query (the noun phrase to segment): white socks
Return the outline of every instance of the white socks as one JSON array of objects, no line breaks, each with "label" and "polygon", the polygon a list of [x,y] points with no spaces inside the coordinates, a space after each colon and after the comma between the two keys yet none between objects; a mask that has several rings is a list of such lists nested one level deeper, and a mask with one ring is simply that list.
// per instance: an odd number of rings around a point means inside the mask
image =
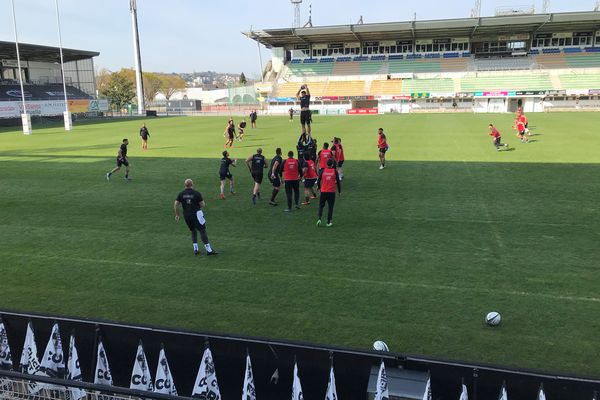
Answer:
[{"label": "white socks", "polygon": [[199,247],[197,243],[193,243],[193,247],[194,251],[198,251],[199,249]]},{"label": "white socks", "polygon": [[210,244],[208,243],[209,244],[205,244],[204,246],[207,252],[212,252],[212,249]]}]

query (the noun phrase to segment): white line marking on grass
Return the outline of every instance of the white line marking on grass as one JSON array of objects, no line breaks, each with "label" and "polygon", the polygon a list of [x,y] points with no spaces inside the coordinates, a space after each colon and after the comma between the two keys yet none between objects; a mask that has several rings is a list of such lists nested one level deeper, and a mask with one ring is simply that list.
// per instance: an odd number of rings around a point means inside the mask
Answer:
[{"label": "white line marking on grass", "polygon": [[[600,298],[562,295],[511,290],[484,289],[469,287],[445,285],[436,285],[420,283],[411,283],[392,281],[382,281],[369,279],[355,278],[340,276],[330,276],[281,272],[275,271],[246,270],[231,268],[214,268],[204,265],[201,271],[243,274],[273,276],[288,278],[311,279],[326,280],[330,281],[367,284],[371,285],[392,286],[408,288],[417,288],[429,290],[441,290],[461,292],[469,292],[510,296],[536,297],[558,301],[567,301],[600,303]],[[75,262],[109,264],[158,268],[186,268],[190,269],[195,268],[186,266],[171,264],[161,264],[142,262],[133,262],[114,260],[83,258],[26,254],[2,253],[16,257],[24,257],[44,259],[70,260]]]}]

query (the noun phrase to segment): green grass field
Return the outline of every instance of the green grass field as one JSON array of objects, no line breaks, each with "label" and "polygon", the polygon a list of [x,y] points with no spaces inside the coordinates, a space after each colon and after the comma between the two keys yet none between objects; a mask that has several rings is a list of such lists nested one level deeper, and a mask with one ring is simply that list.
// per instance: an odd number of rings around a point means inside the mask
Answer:
[{"label": "green grass field", "polygon": [[[413,115],[316,118],[314,136],[320,140],[343,136],[347,157],[342,197],[336,203],[335,228],[316,228],[316,204],[289,215],[262,202],[253,207],[250,201],[251,179],[245,166],[234,169],[238,195],[219,202],[217,172],[226,118],[167,118],[147,121],[151,132],[150,151],[141,153],[138,134],[140,120],[79,124],[71,134],[58,127],[38,128],[28,137],[15,130],[0,130],[0,308],[53,313],[368,348],[376,338],[385,340],[393,351],[562,372],[600,376],[600,216],[600,117],[597,113],[529,115],[534,141],[529,144],[516,143],[509,115]],[[173,221],[172,203],[187,176],[193,178],[207,201],[208,234],[219,257],[193,256],[186,224]],[[293,149],[300,128],[283,117],[260,117],[258,130],[249,129],[245,140],[231,151],[233,157],[246,158],[260,145],[270,160],[276,147]],[[133,182],[125,183],[118,172],[108,184],[103,176],[112,166],[122,137],[129,137]],[[377,170],[376,128],[385,127],[392,147],[387,170]],[[487,134],[488,122],[494,121],[515,150],[496,153]],[[484,326],[484,315],[493,309],[502,312],[504,322],[497,329]]]}]

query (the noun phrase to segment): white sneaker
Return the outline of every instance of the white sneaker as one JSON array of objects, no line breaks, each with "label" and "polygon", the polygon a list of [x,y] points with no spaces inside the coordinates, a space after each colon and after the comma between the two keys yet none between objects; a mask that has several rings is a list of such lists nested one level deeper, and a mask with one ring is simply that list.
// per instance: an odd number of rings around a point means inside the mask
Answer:
[{"label": "white sneaker", "polygon": [[380,165],[379,169],[381,170],[385,168],[383,165]]}]

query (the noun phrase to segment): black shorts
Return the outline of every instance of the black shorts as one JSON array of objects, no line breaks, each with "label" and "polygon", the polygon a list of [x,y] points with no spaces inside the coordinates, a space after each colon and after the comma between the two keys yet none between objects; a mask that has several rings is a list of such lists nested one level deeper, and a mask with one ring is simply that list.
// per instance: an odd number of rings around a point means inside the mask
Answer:
[{"label": "black shorts", "polygon": [[143,141],[147,141],[148,140],[148,136],[141,136],[141,137]]},{"label": "black shorts", "polygon": [[197,217],[196,213],[192,214],[184,214],[184,219],[190,231],[199,230],[205,229],[205,224],[201,224]]},{"label": "black shorts", "polygon": [[387,152],[388,148],[387,147],[385,148],[379,148],[379,153],[384,154]]},{"label": "black shorts", "polygon": [[239,128],[239,135],[243,135],[244,133],[244,128]]},{"label": "black shorts", "polygon": [[315,185],[317,180],[316,178],[314,179],[305,179],[304,183],[304,187],[307,188],[313,188]]},{"label": "black shorts", "polygon": [[526,123],[525,126],[526,130],[528,127],[528,123]]},{"label": "black shorts", "polygon": [[232,174],[228,171],[226,173],[222,173],[222,172],[219,173],[221,181],[227,179],[232,180],[230,179],[234,179],[233,178]]},{"label": "black shorts", "polygon": [[228,134],[228,138],[229,140],[233,140],[234,138],[234,134],[232,133],[233,134]]},{"label": "black shorts", "polygon": [[519,131],[519,135],[521,136],[525,136],[526,134],[525,130],[521,131]]},{"label": "black shorts", "polygon": [[127,167],[129,166],[129,164],[127,160],[123,159],[117,158],[117,167],[121,167],[123,165]]},{"label": "black shorts", "polygon": [[254,172],[252,174],[253,181],[259,184],[261,184],[263,180],[263,174],[262,172],[258,173]]},{"label": "black shorts", "polygon": [[344,162],[344,160],[339,161],[337,163],[337,167],[340,168],[343,166]]},{"label": "black shorts", "polygon": [[496,137],[494,141],[495,145],[500,145],[501,143],[501,137]]},{"label": "black shorts", "polygon": [[281,180],[280,176],[275,176],[275,178],[274,179],[270,179],[271,183],[272,183],[273,187],[280,187],[281,185]]},{"label": "black shorts", "polygon": [[306,124],[310,125],[312,122],[312,114],[310,110],[302,110],[300,114],[300,121],[302,125]]}]

